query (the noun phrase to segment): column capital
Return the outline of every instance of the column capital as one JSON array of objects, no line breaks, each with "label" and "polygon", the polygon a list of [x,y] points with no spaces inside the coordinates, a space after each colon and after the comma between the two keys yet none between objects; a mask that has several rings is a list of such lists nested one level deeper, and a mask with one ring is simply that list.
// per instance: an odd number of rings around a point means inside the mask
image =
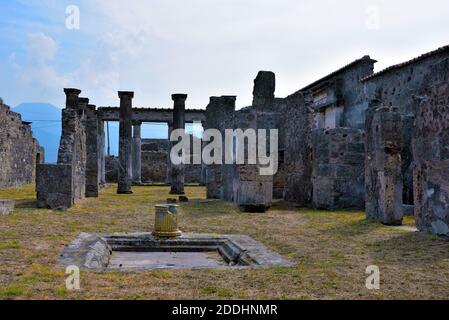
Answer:
[{"label": "column capital", "polygon": [[187,94],[181,94],[177,93],[179,94],[173,94],[172,96],[172,100],[174,101],[181,100],[185,100],[189,97],[188,96]]},{"label": "column capital", "polygon": [[134,120],[132,122],[133,127],[134,126],[141,126],[142,125],[142,121]]},{"label": "column capital", "polygon": [[68,95],[69,94],[73,94],[77,95],[81,94],[82,91],[78,89],[74,88],[64,88],[64,93]]},{"label": "column capital", "polygon": [[120,99],[121,98],[130,97],[131,99],[134,98],[134,92],[132,91],[118,91],[118,95]]}]

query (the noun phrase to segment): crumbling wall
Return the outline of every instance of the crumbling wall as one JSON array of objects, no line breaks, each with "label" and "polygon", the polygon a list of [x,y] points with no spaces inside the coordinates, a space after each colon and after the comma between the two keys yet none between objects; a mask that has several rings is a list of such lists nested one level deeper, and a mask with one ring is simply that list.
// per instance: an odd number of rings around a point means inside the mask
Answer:
[{"label": "crumbling wall", "polygon": [[353,208],[356,209],[363,209],[365,205],[364,171],[365,151],[365,135],[363,130],[348,128],[326,129],[316,129],[313,133],[313,174],[312,178],[313,188],[313,206],[317,209],[333,210]]},{"label": "crumbling wall", "polygon": [[18,188],[30,183],[34,182],[36,165],[45,161],[44,156],[44,152],[37,141],[33,137],[31,129],[27,123],[23,123],[19,114],[11,111],[9,107],[0,100],[0,188]]},{"label": "crumbling wall", "polygon": [[414,133],[412,143],[413,148],[414,170],[414,183],[415,217],[419,230],[433,233],[439,235],[449,236],[449,189],[448,185],[449,177],[449,58],[439,63],[435,64],[430,73],[423,81],[424,86],[416,100],[417,112]]},{"label": "crumbling wall", "polygon": [[367,218],[379,221],[388,225],[401,225],[403,218],[403,181],[401,169],[401,152],[403,147],[402,138],[402,120],[397,108],[391,107],[374,107],[367,110],[366,129],[366,159],[365,163],[366,201]]},{"label": "crumbling wall", "polygon": [[87,160],[86,137],[85,127],[86,123],[87,98],[80,99],[79,95],[81,91],[76,89],[65,89],[66,97],[66,108],[62,110],[62,131],[58,155],[58,163],[54,165],[40,165],[37,167],[36,188],[38,206],[44,208],[59,209],[64,210],[69,208],[79,200],[86,196],[86,166]]}]

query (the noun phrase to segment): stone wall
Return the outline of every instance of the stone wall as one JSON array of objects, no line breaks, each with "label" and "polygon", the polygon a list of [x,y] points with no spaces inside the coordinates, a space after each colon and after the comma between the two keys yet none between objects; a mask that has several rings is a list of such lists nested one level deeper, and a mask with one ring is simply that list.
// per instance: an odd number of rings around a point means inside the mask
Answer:
[{"label": "stone wall", "polygon": [[440,235],[449,236],[449,189],[448,185],[449,177],[449,58],[435,65],[428,76],[424,78],[425,87],[421,90],[415,101],[417,109],[415,128],[413,138],[413,157],[415,162],[414,171],[414,186],[415,216],[418,229]]},{"label": "stone wall", "polygon": [[[141,177],[143,183],[167,183],[168,142],[166,139],[142,139],[142,144],[141,151],[142,155],[141,164]],[[202,180],[201,173],[202,169],[202,165],[185,165],[185,182],[191,184],[199,184]],[[112,156],[110,157],[106,157],[106,181],[109,183],[117,183],[118,158]]]},{"label": "stone wall", "polygon": [[106,183],[117,183],[118,181],[118,165],[119,167],[118,157],[112,156],[106,156],[105,159],[105,171]]},{"label": "stone wall", "polygon": [[22,122],[20,115],[11,111],[9,107],[0,100],[0,188],[18,188],[34,182],[36,170],[36,165],[45,161],[44,156],[44,152],[37,141],[33,137],[31,129],[29,125]]},{"label": "stone wall", "polygon": [[383,106],[397,106],[403,118],[403,127],[402,131],[403,135],[404,147],[402,154],[402,171],[404,178],[404,192],[403,196],[405,204],[413,204],[413,160],[411,147],[414,123],[415,117],[418,111],[414,98],[422,88],[428,86],[425,79],[432,76],[433,71],[432,67],[445,59],[449,58],[449,47],[445,47],[423,55],[417,58],[399,65],[391,67],[373,76],[363,80],[365,98],[367,101],[378,100]]},{"label": "stone wall", "polygon": [[353,128],[364,129],[365,111],[368,107],[368,101],[364,97],[364,86],[359,80],[373,74],[375,60],[371,59],[369,56],[365,56],[360,59],[356,60],[340,69],[317,81],[300,90],[301,92],[310,94],[310,99],[316,112],[316,128],[323,128],[348,127]]},{"label": "stone wall", "polygon": [[356,209],[363,209],[365,205],[364,171],[365,151],[365,135],[363,130],[348,128],[326,129],[316,129],[313,133],[313,174],[312,178],[313,190],[313,206],[317,209],[333,210],[353,208]]},{"label": "stone wall", "polygon": [[141,174],[143,183],[166,183],[167,181],[168,148],[168,140],[164,139],[143,139],[142,142],[141,152],[142,152],[142,170]]},{"label": "stone wall", "polygon": [[366,129],[366,159],[365,163],[366,201],[367,218],[379,221],[388,225],[401,225],[403,218],[403,182],[401,168],[401,152],[403,147],[402,138],[402,120],[397,108],[391,107],[374,107],[367,110]]}]

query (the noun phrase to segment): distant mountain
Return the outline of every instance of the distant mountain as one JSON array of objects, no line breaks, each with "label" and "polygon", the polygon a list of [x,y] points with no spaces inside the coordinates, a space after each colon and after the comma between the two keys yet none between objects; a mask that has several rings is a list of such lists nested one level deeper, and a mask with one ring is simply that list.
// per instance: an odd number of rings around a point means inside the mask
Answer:
[{"label": "distant mountain", "polygon": [[44,103],[23,103],[14,108],[13,111],[21,114],[23,121],[32,122],[31,126],[32,128],[34,137],[39,141],[40,145],[44,147],[45,151],[46,163],[55,163],[57,160],[58,151],[61,133],[61,109],[53,105]]}]

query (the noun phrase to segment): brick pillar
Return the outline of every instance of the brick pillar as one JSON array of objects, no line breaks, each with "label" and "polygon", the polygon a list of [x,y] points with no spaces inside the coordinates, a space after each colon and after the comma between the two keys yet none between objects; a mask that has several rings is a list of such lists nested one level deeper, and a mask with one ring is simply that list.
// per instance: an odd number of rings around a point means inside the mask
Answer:
[{"label": "brick pillar", "polygon": [[[187,98],[187,94],[175,94],[171,96],[174,102],[173,125],[173,130],[181,129],[185,129],[185,103]],[[171,164],[171,190],[170,194],[184,194],[185,172],[185,165],[181,164],[176,166]]]},{"label": "brick pillar", "polygon": [[71,109],[77,109],[78,107],[78,101],[81,90],[72,88],[65,88],[64,91],[66,95],[66,108]]},{"label": "brick pillar", "polygon": [[142,184],[141,175],[141,147],[142,143],[141,136],[141,122],[135,122],[133,126],[133,153],[132,164],[133,180],[133,184],[138,185]]},{"label": "brick pillar", "polygon": [[120,91],[118,93],[120,100],[120,118],[119,141],[119,164],[118,187],[117,194],[132,194],[132,118],[132,100],[134,96],[134,92],[126,92]]}]

